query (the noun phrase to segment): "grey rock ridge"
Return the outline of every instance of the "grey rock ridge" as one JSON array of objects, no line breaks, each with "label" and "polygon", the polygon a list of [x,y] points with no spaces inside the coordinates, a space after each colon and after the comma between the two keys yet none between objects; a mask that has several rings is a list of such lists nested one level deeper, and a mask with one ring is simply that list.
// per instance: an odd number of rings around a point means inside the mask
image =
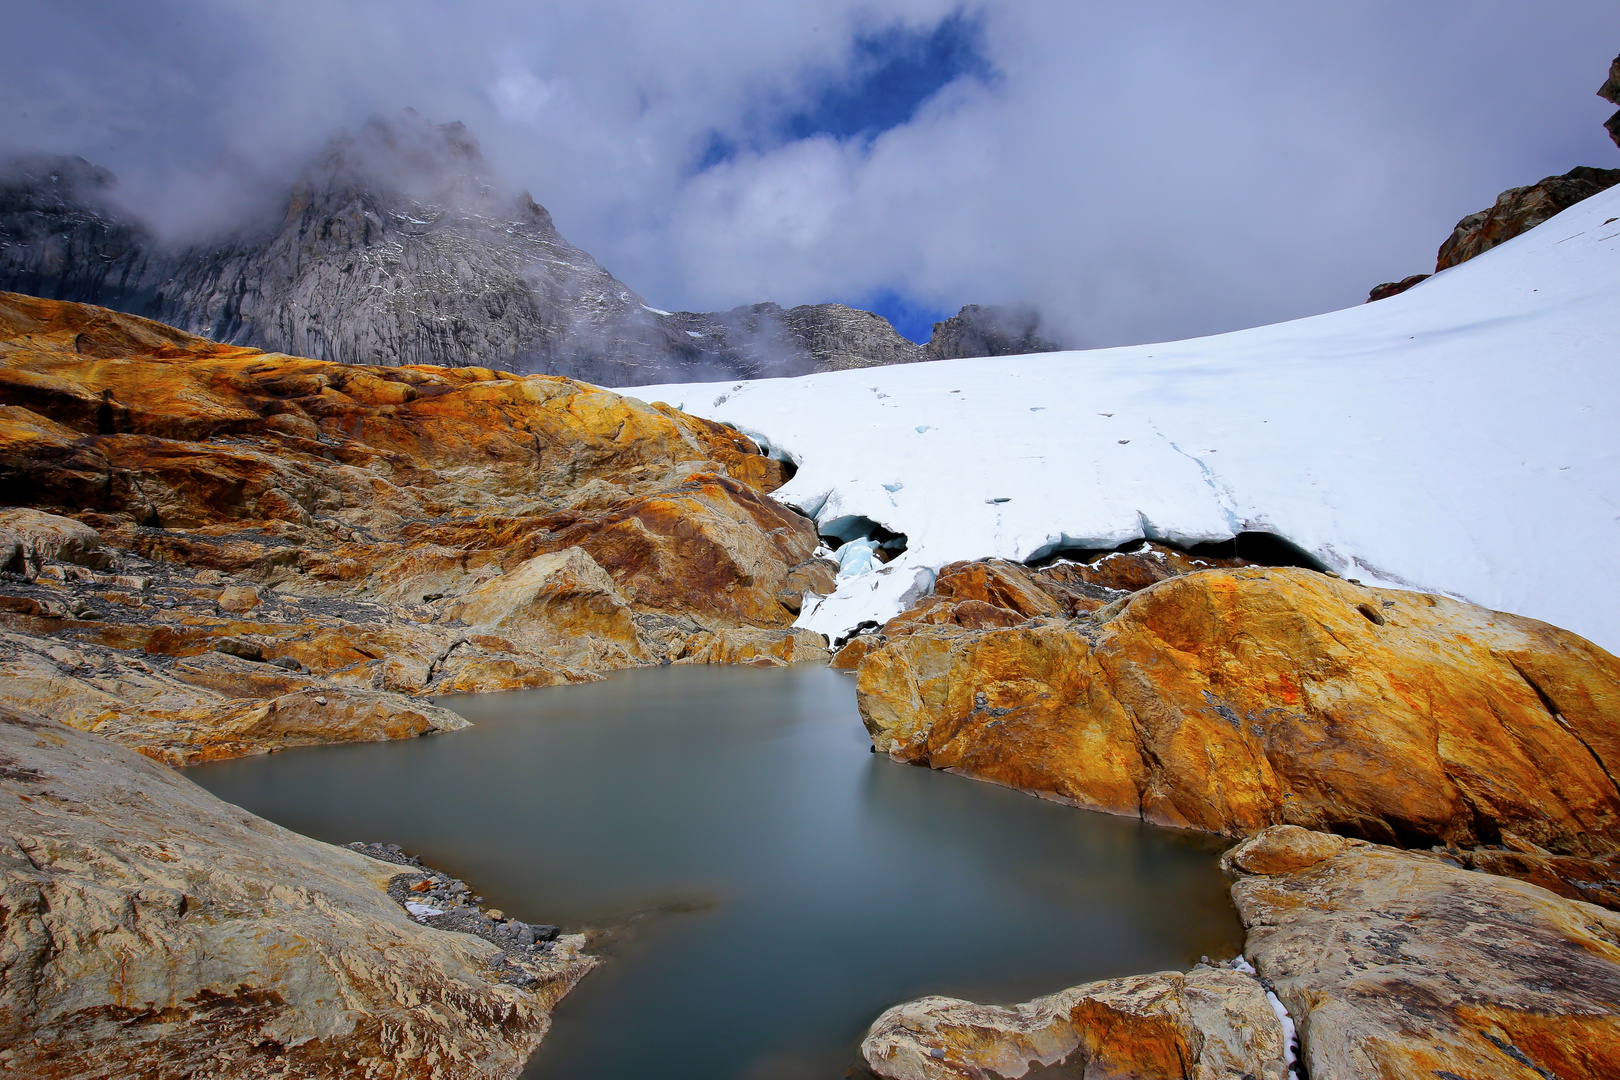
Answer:
[{"label": "grey rock ridge", "polygon": [[713,313],[665,312],[654,308],[558,232],[548,212],[525,193],[505,194],[463,124],[433,125],[410,113],[337,138],[300,178],[277,213],[202,243],[166,245],[116,206],[113,174],[75,157],[14,160],[0,176],[0,290],[105,306],[165,322],[218,341],[345,363],[475,366],[562,375],[610,385],[784,375],[970,355],[999,355],[1056,348],[1035,336],[1038,317],[1030,310],[969,307],[937,326],[928,346],[908,341],[883,317],[834,303],[785,308],[766,303]]},{"label": "grey rock ridge", "polygon": [[997,306],[966,305],[956,316],[935,324],[928,348],[930,358],[943,359],[969,357],[985,357],[1056,351],[1063,346],[1039,336],[1041,319],[1036,309],[1021,305]]}]

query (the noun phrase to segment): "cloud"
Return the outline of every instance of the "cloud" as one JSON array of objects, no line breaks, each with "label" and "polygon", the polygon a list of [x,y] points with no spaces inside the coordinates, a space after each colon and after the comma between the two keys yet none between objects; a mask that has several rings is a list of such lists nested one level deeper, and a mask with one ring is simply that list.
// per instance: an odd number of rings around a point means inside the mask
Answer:
[{"label": "cloud", "polygon": [[911,309],[950,311],[965,302],[1033,301],[1067,335],[1097,345],[1220,331],[1356,303],[1371,285],[1425,269],[1453,223],[1506,188],[1581,164],[1620,165],[1600,126],[1610,110],[1592,94],[1620,45],[1620,11],[1608,2],[1505,3],[1310,5],[1277,2],[1105,4],[1072,0],[820,0],[570,3],[314,0],[57,4],[28,0],[9,21],[15,48],[0,75],[0,143],[11,149],[77,153],[117,171],[131,200],[164,232],[206,231],[267,203],[333,132],[410,105],[435,121],[464,119],[499,172],[550,208],[561,230],[659,308],[713,309],[772,298],[785,304],[886,296]]}]

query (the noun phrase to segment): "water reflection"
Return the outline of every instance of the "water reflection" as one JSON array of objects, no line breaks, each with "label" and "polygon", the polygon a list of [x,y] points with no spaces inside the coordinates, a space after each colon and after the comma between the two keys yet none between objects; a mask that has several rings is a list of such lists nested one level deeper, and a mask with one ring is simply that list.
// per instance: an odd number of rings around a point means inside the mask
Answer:
[{"label": "water reflection", "polygon": [[778,1080],[841,1076],[861,1033],[882,1007],[924,992],[1010,1002],[1093,978],[1186,965],[1202,954],[1231,954],[1241,937],[1208,841],[1043,802],[993,786],[892,763],[869,753],[848,677],[823,669],[760,670],[685,667],[629,672],[598,684],[451,700],[476,728],[430,739],[291,752],[194,768],[189,775],[221,796],[297,830],[336,842],[361,839],[396,842],[479,887],[491,904],[527,921],[628,928],[610,947],[613,959],[565,1000],[526,1077],[568,1080],[670,1079]]}]

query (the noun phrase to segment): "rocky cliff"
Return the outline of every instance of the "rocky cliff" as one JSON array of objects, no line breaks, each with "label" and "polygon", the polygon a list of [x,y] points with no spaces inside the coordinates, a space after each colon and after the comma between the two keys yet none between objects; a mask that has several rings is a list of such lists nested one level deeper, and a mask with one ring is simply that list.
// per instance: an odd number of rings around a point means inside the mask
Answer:
[{"label": "rocky cliff", "polygon": [[1620,182],[1620,169],[1577,167],[1564,175],[1547,177],[1533,185],[1509,189],[1500,194],[1492,207],[1463,218],[1440,249],[1437,257],[1436,272],[1461,263],[1536,226],[1573,205]]},{"label": "rocky cliff", "polygon": [[173,763],[321,742],[402,737],[455,727],[462,721],[416,695],[551,685],[630,666],[681,661],[779,663],[825,655],[819,636],[789,628],[805,589],[831,590],[834,565],[817,558],[813,524],[765,495],[784,480],[784,467],[729,428],[562,378],[508,375],[486,369],[342,365],[223,345],[105,309],[0,294],[0,484],[16,508],[0,512],[0,696]]},{"label": "rocky cliff", "polygon": [[1035,336],[1032,312],[1001,318],[994,309],[965,308],[928,347],[906,340],[881,316],[833,303],[786,309],[767,303],[714,313],[659,312],[559,234],[548,213],[525,193],[505,194],[468,132],[459,124],[433,126],[410,114],[338,138],[303,173],[277,213],[206,241],[183,245],[162,244],[116,206],[112,174],[75,158],[31,158],[13,162],[0,177],[0,288],[49,298],[99,304],[160,320],[218,341],[350,364],[485,366],[568,376],[613,385],[780,375],[956,356],[1028,351],[1051,346]]}]

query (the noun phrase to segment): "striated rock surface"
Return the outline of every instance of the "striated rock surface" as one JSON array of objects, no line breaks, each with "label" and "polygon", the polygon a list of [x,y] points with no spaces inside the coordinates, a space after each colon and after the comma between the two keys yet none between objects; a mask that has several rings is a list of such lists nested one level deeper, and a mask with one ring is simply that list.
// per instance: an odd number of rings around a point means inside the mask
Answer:
[{"label": "striated rock surface", "polygon": [[1210,569],[1169,578],[1077,620],[1039,614],[1003,629],[927,624],[867,648],[856,673],[860,707],[876,748],[898,759],[956,771],[1085,806],[1165,824],[1239,836],[1284,822],[1407,845],[1498,846],[1507,836],[1563,857],[1602,858],[1620,842],[1620,794],[1612,777],[1620,766],[1620,661],[1573,634],[1537,622],[1434,596],[1370,589],[1297,567]]},{"label": "striated rock surface", "polygon": [[54,721],[0,705],[0,967],[0,1072],[16,1077],[252,1077],[514,1078],[548,1027],[550,1009],[595,962],[570,948],[528,952],[522,963],[481,938],[419,926],[385,891],[402,868],[298,836],[214,798],[168,769]]},{"label": "striated rock surface", "polygon": [[[8,499],[31,505],[0,512],[0,627],[39,641],[6,640],[0,664],[17,673],[0,691],[36,709],[69,678],[98,689],[65,691],[55,715],[175,762],[315,741],[397,737],[456,726],[452,715],[400,696],[530,687],[588,679],[622,667],[700,657],[725,662],[816,656],[790,627],[803,594],[827,576],[811,521],[765,496],[784,481],[783,466],[727,427],[569,380],[465,368],[347,366],[216,344],[159,324],[90,307],[0,294],[0,480]],[[742,630],[754,635],[747,645],[715,645]]]},{"label": "striated rock surface", "polygon": [[1027,1076],[1124,1077],[1145,1080],[1286,1080],[1284,1031],[1257,980],[1237,971],[1200,967],[1187,974],[1167,972],[1086,984],[1010,1007],[985,1006],[947,997],[926,997],[886,1010],[873,1025],[860,1048],[872,1073],[887,1080],[1011,1080]]},{"label": "striated rock surface", "polygon": [[1492,207],[1463,218],[1439,250],[1436,266],[1438,272],[1466,261],[1532,228],[1581,201],[1620,182],[1620,169],[1601,169],[1582,166],[1560,176],[1550,176],[1533,185],[1508,189],[1501,194]]},{"label": "striated rock surface", "polygon": [[1314,1080],[1393,1080],[1410,1077],[1466,1077],[1472,1080],[1593,1080],[1620,1075],[1620,916],[1519,881],[1468,871],[1447,859],[1279,825],[1230,851],[1224,862],[1238,877],[1232,896],[1249,934],[1245,954],[1273,987],[1299,1029],[1306,1072]]}]

